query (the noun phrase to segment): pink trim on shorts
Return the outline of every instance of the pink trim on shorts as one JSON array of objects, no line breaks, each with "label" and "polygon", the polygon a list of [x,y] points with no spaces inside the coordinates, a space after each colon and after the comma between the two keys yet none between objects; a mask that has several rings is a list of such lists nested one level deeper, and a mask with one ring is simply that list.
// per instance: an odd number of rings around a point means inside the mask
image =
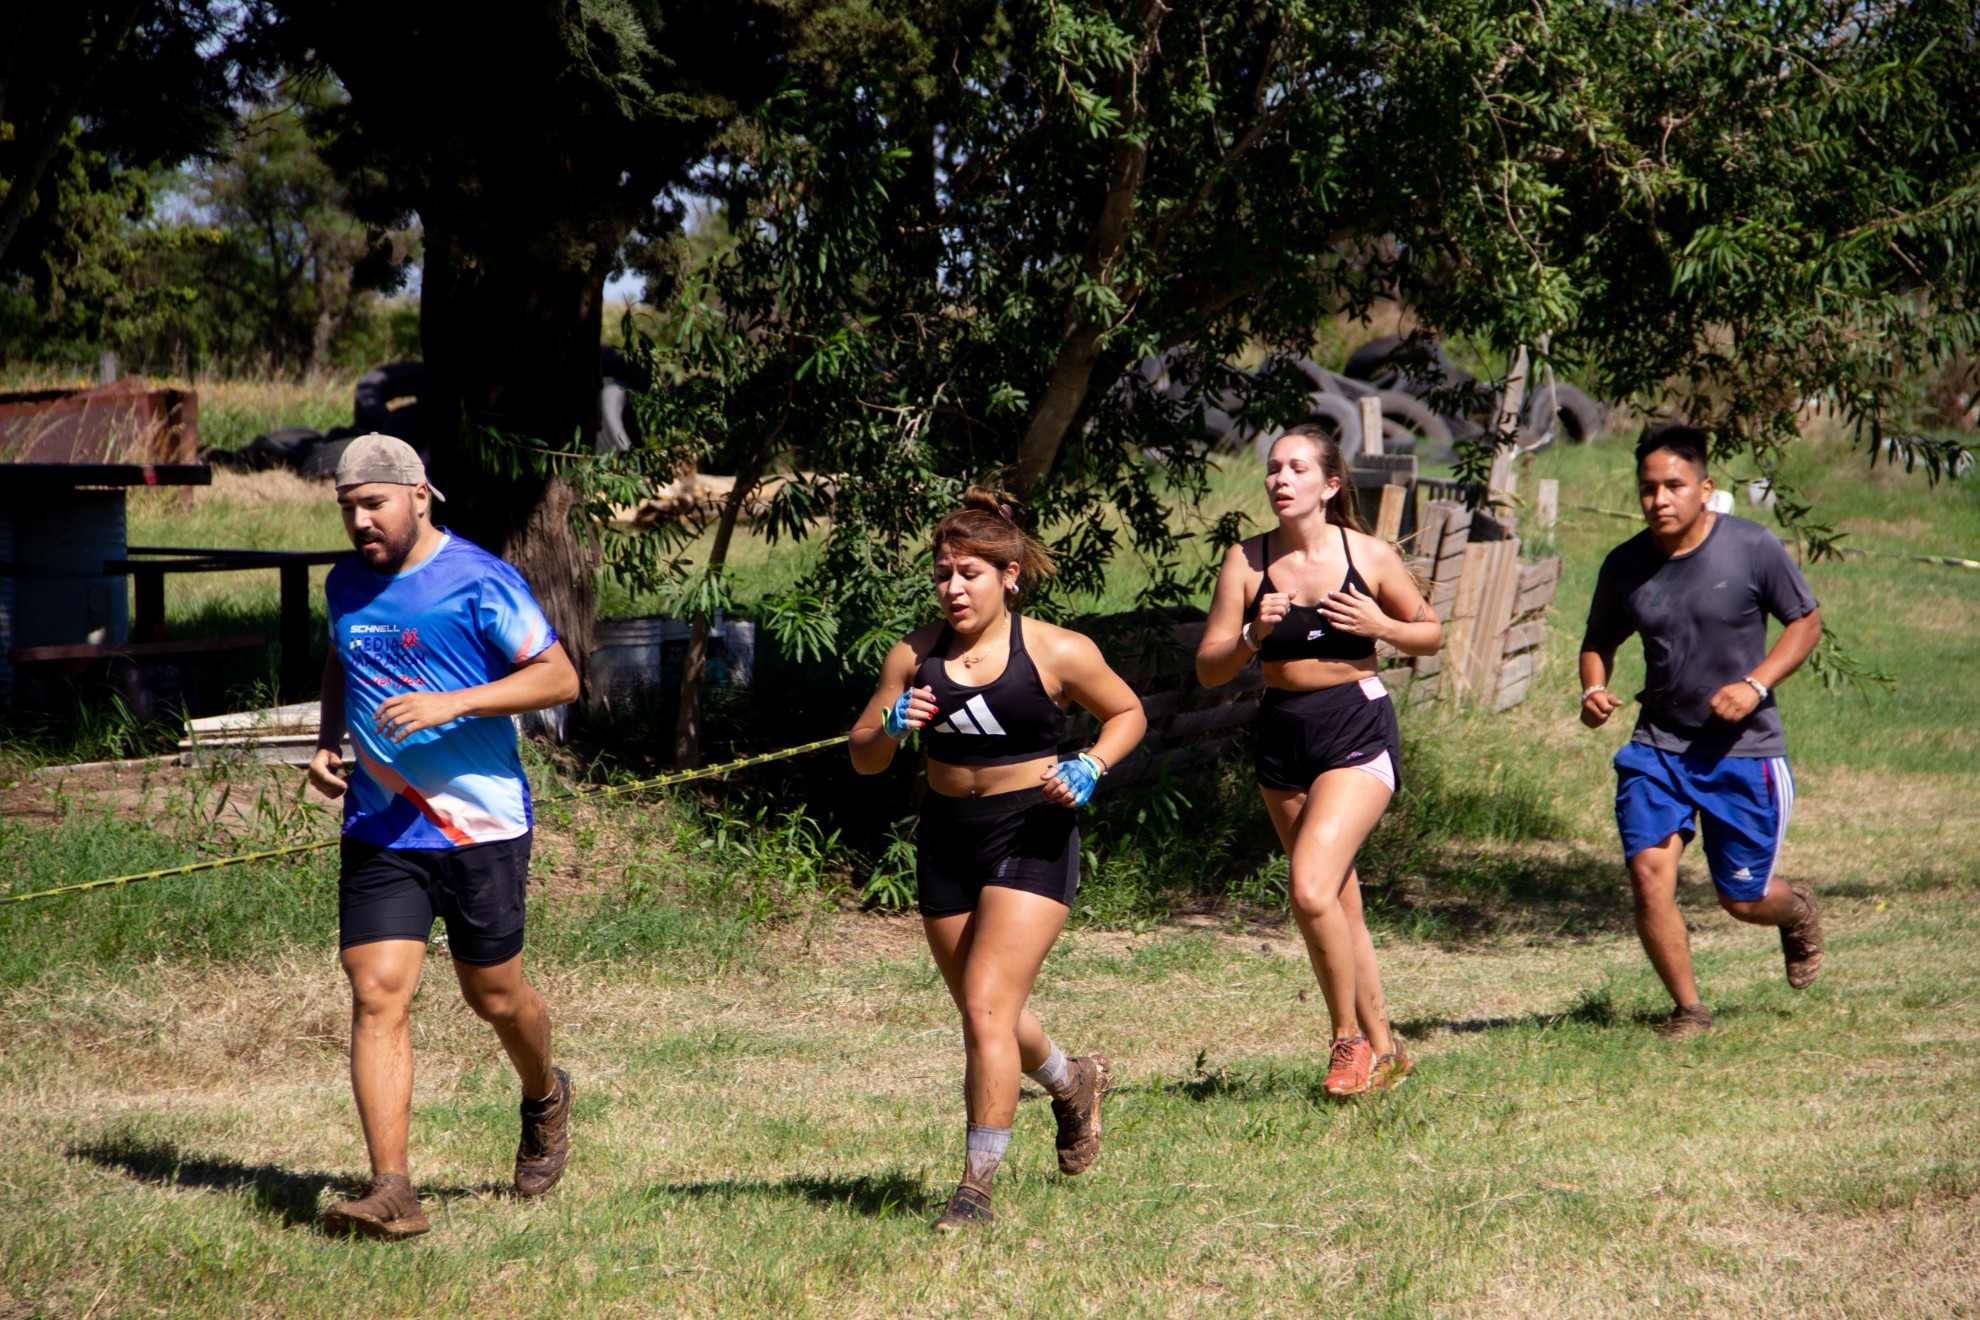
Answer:
[{"label": "pink trim on shorts", "polygon": [[1373,701],[1383,699],[1389,696],[1387,687],[1378,676],[1368,675],[1357,681],[1366,699]]},{"label": "pink trim on shorts", "polygon": [[1395,768],[1388,751],[1384,749],[1374,760],[1352,767],[1370,774],[1382,782],[1392,794],[1396,788]]}]

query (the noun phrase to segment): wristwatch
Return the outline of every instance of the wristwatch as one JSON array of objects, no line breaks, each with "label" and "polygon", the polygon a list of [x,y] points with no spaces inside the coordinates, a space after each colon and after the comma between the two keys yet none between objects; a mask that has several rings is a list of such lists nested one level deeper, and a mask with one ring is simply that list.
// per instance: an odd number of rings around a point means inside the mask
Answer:
[{"label": "wristwatch", "polygon": [[1764,701],[1769,695],[1769,688],[1758,680],[1750,676],[1746,676],[1742,680],[1754,689],[1760,700]]}]

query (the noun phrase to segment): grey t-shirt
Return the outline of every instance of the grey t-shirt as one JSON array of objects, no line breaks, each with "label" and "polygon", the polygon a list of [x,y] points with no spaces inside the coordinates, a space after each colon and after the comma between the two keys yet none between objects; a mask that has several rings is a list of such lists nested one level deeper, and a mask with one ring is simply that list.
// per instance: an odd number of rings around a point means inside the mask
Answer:
[{"label": "grey t-shirt", "polygon": [[1647,530],[1615,548],[1602,565],[1587,622],[1582,649],[1609,655],[1634,632],[1642,635],[1647,672],[1633,740],[1670,752],[1713,757],[1772,757],[1786,753],[1780,716],[1771,694],[1737,725],[1721,721],[1709,711],[1714,692],[1747,676],[1767,654],[1767,615],[1790,623],[1816,610],[1816,603],[1778,537],[1757,523],[1720,513],[1702,543],[1689,553],[1667,557]]}]

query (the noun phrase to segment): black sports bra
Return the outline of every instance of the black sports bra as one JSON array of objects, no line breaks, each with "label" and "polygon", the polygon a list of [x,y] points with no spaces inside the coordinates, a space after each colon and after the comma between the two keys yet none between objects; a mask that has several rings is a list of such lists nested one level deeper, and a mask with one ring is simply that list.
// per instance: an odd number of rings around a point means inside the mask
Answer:
[{"label": "black sports bra", "polygon": [[[1303,659],[1357,661],[1375,655],[1375,639],[1330,628],[1317,605],[1305,606],[1294,604],[1264,638],[1257,657],[1266,663]],[[1263,595],[1274,590],[1270,575],[1270,532],[1261,535],[1261,582],[1244,616],[1248,621],[1255,618]],[[1345,528],[1341,528],[1342,546],[1348,565],[1341,590],[1352,586],[1369,595],[1374,594],[1353,564]]]},{"label": "black sports bra", "polygon": [[944,663],[955,634],[947,624],[919,668],[914,685],[934,689],[937,714],[922,730],[923,744],[930,759],[953,765],[969,767],[1013,764],[1056,753],[1065,721],[1064,711],[1047,695],[1040,675],[1024,648],[1020,616],[1013,610],[1010,620],[1008,660],[1001,675],[978,688],[958,683],[948,675]]}]

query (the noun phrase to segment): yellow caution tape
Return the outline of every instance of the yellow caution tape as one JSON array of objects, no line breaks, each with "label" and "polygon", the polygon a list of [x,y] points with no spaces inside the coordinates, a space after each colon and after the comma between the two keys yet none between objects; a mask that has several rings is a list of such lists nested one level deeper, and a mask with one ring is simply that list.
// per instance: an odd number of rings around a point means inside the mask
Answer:
[{"label": "yellow caution tape", "polygon": [[[770,763],[848,742],[850,735],[843,735],[690,771],[678,772],[628,784],[581,789],[537,800],[537,806],[566,801],[600,799],[656,789],[692,781],[718,777],[739,769]],[[307,853],[335,846],[341,840],[333,839],[177,866],[143,873],[101,879],[22,894],[0,896],[0,903],[15,903],[242,865]]]}]

